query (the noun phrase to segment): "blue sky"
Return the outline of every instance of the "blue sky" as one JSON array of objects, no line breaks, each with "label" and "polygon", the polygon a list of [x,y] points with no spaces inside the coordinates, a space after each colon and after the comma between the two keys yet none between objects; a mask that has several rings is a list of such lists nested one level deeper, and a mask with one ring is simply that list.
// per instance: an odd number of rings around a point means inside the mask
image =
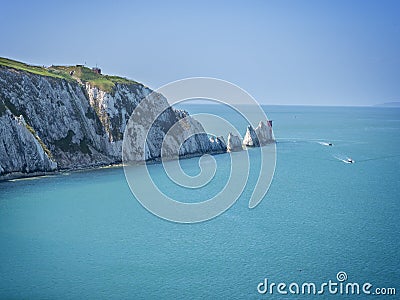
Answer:
[{"label": "blue sky", "polygon": [[2,17],[0,55],[34,64],[45,65],[86,63],[90,66],[99,65],[105,73],[120,75],[140,81],[154,89],[171,81],[194,76],[216,77],[233,82],[248,91],[260,102],[266,104],[351,105],[367,105],[400,100],[400,1],[180,1],[88,1],[84,3],[77,1],[1,1]]}]

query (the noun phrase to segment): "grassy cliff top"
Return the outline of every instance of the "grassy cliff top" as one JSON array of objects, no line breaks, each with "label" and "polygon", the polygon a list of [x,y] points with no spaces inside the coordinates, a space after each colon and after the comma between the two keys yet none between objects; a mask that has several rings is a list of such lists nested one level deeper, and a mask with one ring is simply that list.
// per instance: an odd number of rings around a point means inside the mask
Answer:
[{"label": "grassy cliff top", "polygon": [[39,75],[64,79],[71,81],[76,81],[84,83],[88,82],[89,84],[107,92],[112,92],[116,84],[138,84],[138,82],[121,77],[116,76],[104,75],[96,73],[86,66],[76,65],[78,66],[54,66],[46,67],[29,65],[18,61],[0,57],[0,65],[3,66]]}]

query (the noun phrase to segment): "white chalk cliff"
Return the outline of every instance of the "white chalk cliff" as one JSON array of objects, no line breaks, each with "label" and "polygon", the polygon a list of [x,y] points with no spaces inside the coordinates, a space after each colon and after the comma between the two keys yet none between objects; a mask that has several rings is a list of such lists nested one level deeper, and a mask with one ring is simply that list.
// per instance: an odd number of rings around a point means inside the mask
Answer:
[{"label": "white chalk cliff", "polygon": [[[105,91],[87,82],[40,75],[0,65],[0,180],[11,174],[22,174],[49,172],[56,170],[89,167],[121,163],[123,133],[130,116],[140,101],[153,91],[138,82],[116,82],[111,91]],[[179,120],[187,116],[186,112],[172,109],[165,98],[161,95],[154,104],[165,108],[164,112],[154,123],[147,140],[147,159],[156,159],[160,157],[161,143],[167,131]],[[226,151],[226,144],[220,139],[210,140],[206,133],[191,137],[179,149],[181,155],[209,153],[220,153]],[[194,131],[195,126],[201,127],[200,123],[190,117],[185,119],[186,124],[182,134],[186,135]],[[137,131],[138,137],[143,133]]]}]

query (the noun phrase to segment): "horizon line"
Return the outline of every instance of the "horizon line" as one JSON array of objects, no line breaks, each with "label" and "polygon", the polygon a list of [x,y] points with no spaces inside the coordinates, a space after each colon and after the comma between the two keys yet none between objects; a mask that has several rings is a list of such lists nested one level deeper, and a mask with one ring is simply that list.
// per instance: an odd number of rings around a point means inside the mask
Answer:
[{"label": "horizon line", "polygon": [[[399,106],[385,106],[386,103],[370,104],[366,104],[356,105],[352,104],[348,105],[337,105],[331,104],[333,105],[327,104],[328,105],[320,104],[271,104],[259,103],[259,105],[264,106],[298,106],[305,107],[303,106],[310,107],[367,107],[388,108],[400,108],[400,102],[387,102],[390,103],[399,103]],[[176,106],[193,105],[221,105],[221,103],[216,103],[211,101],[207,103],[202,102],[196,103],[180,103]],[[240,103],[236,105],[248,105],[250,104]]]}]

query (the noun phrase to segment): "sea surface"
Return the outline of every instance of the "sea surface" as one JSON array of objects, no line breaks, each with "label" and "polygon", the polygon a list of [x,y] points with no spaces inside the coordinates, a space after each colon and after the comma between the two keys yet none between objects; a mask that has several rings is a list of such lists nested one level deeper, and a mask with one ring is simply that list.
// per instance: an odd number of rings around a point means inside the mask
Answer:
[{"label": "sea surface", "polygon": [[[196,224],[178,224],[158,218],[141,206],[131,193],[122,168],[113,168],[67,173],[52,176],[0,182],[0,299],[278,299],[281,295],[275,290],[264,295],[258,293],[256,286],[266,278],[271,282],[297,283],[314,282],[317,286],[330,280],[337,282],[337,272],[346,272],[347,282],[372,283],[372,293],[376,287],[396,288],[397,296],[375,296],[379,299],[396,299],[400,293],[400,109],[371,107],[328,107],[264,106],[264,110],[272,121],[277,142],[277,158],[275,174],[267,195],[255,209],[248,209],[248,201],[256,182],[259,153],[256,149],[249,150],[252,165],[248,184],[243,194],[229,210],[214,219]],[[189,194],[173,186],[163,172],[162,165],[151,165],[150,173],[167,194],[191,201],[201,200],[201,196],[217,193],[227,179],[226,175],[217,172],[213,183],[206,187],[206,191]],[[188,105],[187,109],[192,113],[210,111],[228,119],[244,131],[246,123],[233,112],[216,105]],[[315,295],[315,299],[364,299],[365,295],[330,294],[326,289],[324,295]],[[199,173],[198,157],[181,161],[182,167],[189,175]],[[229,164],[229,153],[213,156],[223,172]],[[288,295],[286,299],[307,299],[308,295]],[[346,163],[351,157],[356,163]]]}]

